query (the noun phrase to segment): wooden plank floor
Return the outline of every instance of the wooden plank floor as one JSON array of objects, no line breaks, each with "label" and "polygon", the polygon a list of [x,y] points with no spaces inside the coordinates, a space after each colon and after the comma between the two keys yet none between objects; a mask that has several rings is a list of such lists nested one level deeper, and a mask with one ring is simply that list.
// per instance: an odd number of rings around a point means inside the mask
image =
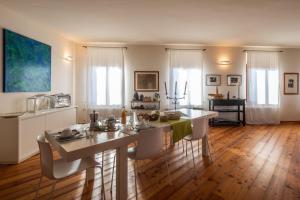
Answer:
[{"label": "wooden plank floor", "polygon": [[[300,199],[300,123],[290,122],[275,126],[224,127],[210,128],[210,139],[214,161],[212,163],[198,155],[196,150],[196,166],[194,170],[190,146],[188,150],[188,157],[183,153],[181,143],[170,150],[169,156],[172,185],[168,185],[166,168],[161,157],[153,161],[143,161],[138,163],[140,172],[138,176],[138,199],[145,199],[226,199],[247,199],[251,200],[270,199]],[[33,199],[40,174],[39,159],[38,155],[18,165],[0,166],[0,200],[13,199]],[[54,195],[55,199],[67,200],[72,199],[100,199],[101,184],[99,171],[97,171],[96,180],[87,187],[84,186],[85,173],[75,175],[58,183]],[[104,160],[105,166],[105,186],[107,199],[115,199],[115,190],[112,196],[109,191],[110,187],[111,171],[114,152],[105,152]],[[42,183],[40,194],[40,199],[48,199],[52,181],[45,178]],[[133,170],[131,161],[129,161],[129,199],[135,199]],[[195,149],[197,149],[197,142],[193,142]],[[96,158],[101,161],[101,154]],[[58,157],[57,152],[54,157]]]}]

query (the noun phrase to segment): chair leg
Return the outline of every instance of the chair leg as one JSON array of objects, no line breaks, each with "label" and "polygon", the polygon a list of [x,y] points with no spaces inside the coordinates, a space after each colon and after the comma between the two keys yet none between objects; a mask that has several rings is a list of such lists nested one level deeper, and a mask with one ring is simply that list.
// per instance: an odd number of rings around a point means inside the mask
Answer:
[{"label": "chair leg", "polygon": [[194,167],[195,169],[195,161],[194,154],[192,141],[190,141],[192,152],[193,161]]},{"label": "chair leg", "polygon": [[208,140],[206,140],[206,144],[207,142],[209,156],[211,161],[213,161],[212,155],[210,150],[210,146]]},{"label": "chair leg", "polygon": [[113,162],[113,166],[111,180],[111,185],[110,192],[112,195],[113,183],[114,173],[115,163],[116,155],[114,155]]},{"label": "chair leg", "polygon": [[[89,182],[87,177],[86,175],[85,182],[85,187],[88,187],[89,186]],[[89,169],[86,169],[86,173],[87,175],[87,170]],[[93,167],[88,167],[91,168]]]},{"label": "chair leg", "polygon": [[36,191],[35,198],[37,200],[38,199],[38,195],[41,184],[43,176],[42,178],[42,175],[39,179],[38,187]]},{"label": "chair leg", "polygon": [[102,170],[101,175],[102,182],[101,185],[102,183],[101,190],[101,195],[102,193],[101,198],[103,195],[104,200],[106,200],[105,190],[104,185],[104,181],[103,168],[100,170]]},{"label": "chair leg", "polygon": [[207,137],[207,142],[209,146],[209,153],[211,154],[211,158],[213,161],[212,156],[214,153],[214,149],[212,148],[212,152],[210,151],[210,147],[213,147],[213,145],[212,138],[210,141],[208,134]]},{"label": "chair leg", "polygon": [[134,161],[134,170],[135,184],[135,191],[136,199],[138,199],[137,193],[138,195],[137,190],[137,173],[136,169],[137,171],[136,166],[136,161]]},{"label": "chair leg", "polygon": [[[210,149],[210,145],[211,147],[213,147],[212,142],[212,138],[210,141],[209,138],[209,126],[207,126],[207,143],[210,156],[212,162],[213,160],[212,155],[213,153],[214,154],[214,149],[212,148],[213,152],[212,154],[211,152]],[[209,142],[210,144],[209,146]]]},{"label": "chair leg", "polygon": [[104,171],[102,166],[104,165],[101,166],[99,165],[94,166],[98,168],[99,168],[101,172],[101,200],[103,195],[104,199],[106,199],[105,191],[104,182]]},{"label": "chair leg", "polygon": [[53,199],[53,195],[55,188],[56,182],[56,180],[52,186],[50,197],[50,199]]},{"label": "chair leg", "polygon": [[185,147],[186,151],[186,156],[187,156],[188,144],[187,146],[188,143],[186,139],[186,149]]},{"label": "chair leg", "polygon": [[200,140],[198,140],[198,155],[200,152]]},{"label": "chair leg", "polygon": [[102,161],[101,166],[102,164],[101,171],[101,180],[102,178],[101,183],[102,181],[101,185],[102,183],[101,190],[101,198],[103,195],[104,199],[105,200],[106,198],[104,184],[104,150],[102,153]]},{"label": "chair leg", "polygon": [[182,138],[182,144],[183,152],[183,154],[185,149],[184,148],[184,140]]},{"label": "chair leg", "polygon": [[102,159],[101,166],[103,170],[104,162],[104,150],[102,153]]}]

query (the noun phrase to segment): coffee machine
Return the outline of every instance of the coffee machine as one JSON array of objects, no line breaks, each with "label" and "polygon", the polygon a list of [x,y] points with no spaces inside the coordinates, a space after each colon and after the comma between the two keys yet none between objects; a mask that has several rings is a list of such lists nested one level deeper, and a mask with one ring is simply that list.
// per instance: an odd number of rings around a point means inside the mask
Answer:
[{"label": "coffee machine", "polygon": [[99,114],[95,112],[97,111],[93,110],[93,113],[89,114],[90,120],[90,125],[89,130],[92,131],[99,131],[100,129],[100,127],[98,121]]}]

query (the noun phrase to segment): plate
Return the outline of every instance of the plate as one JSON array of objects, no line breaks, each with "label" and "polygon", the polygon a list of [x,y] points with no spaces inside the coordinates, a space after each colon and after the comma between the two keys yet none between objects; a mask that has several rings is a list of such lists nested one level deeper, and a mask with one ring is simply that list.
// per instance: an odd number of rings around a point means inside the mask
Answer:
[{"label": "plate", "polygon": [[56,139],[58,142],[64,142],[80,139],[86,137],[82,134],[75,134],[77,135],[73,135],[68,137],[63,137],[57,136]]},{"label": "plate", "polygon": [[72,135],[66,136],[62,136],[60,131],[59,133],[58,131],[58,133],[57,137],[56,135],[57,139],[62,140],[70,139],[75,137],[76,135],[80,134],[79,131],[75,130],[72,130]]},{"label": "plate", "polygon": [[60,135],[56,137],[61,140],[69,139],[75,137],[75,135],[65,136]]}]

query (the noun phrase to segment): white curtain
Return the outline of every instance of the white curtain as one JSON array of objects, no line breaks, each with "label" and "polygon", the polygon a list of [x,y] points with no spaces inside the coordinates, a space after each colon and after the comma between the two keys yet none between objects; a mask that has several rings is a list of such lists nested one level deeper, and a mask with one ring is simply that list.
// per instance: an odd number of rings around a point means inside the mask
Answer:
[{"label": "white curtain", "polygon": [[203,50],[174,50],[170,49],[170,82],[169,86],[170,96],[174,96],[175,88],[175,84],[177,81],[177,97],[182,97],[184,93],[185,88],[185,84],[187,81],[186,98],[179,101],[179,107],[183,107],[200,106],[202,105],[202,79],[203,57]]},{"label": "white curtain", "polygon": [[247,123],[252,124],[276,124],[280,123],[280,97],[279,70],[280,72],[279,63],[279,52],[273,52],[249,51],[247,54],[247,102],[246,115]]},{"label": "white curtain", "polygon": [[124,103],[124,57],[122,48],[110,48],[88,47],[87,52],[87,85],[87,105],[88,109],[105,108],[120,108]]}]

